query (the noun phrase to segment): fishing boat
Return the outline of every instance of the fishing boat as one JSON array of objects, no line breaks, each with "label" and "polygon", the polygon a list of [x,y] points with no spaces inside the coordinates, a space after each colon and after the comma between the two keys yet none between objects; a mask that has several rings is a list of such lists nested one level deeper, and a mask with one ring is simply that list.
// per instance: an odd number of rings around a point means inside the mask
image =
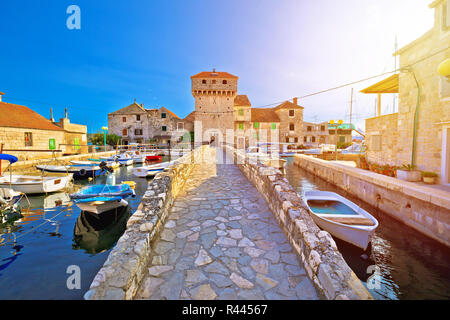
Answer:
[{"label": "fishing boat", "polygon": [[131,196],[135,198],[135,193],[129,184],[123,184],[119,185],[93,185],[82,188],[76,193],[70,195],[70,197],[82,211],[86,211],[98,214],[110,210],[123,206],[127,206],[129,204],[125,199]]},{"label": "fishing boat", "polygon": [[[72,164],[77,165],[99,165],[99,161],[100,163],[104,160],[97,159],[99,160],[93,160],[89,159],[91,160],[76,160],[70,161]],[[106,161],[105,163],[107,167],[114,169],[118,168],[120,165],[121,164],[117,161]]]},{"label": "fishing boat", "polygon": [[15,191],[11,189],[1,188],[0,191],[0,225],[7,223],[12,223],[17,220],[24,216],[20,212],[19,202],[23,196],[23,193]]},{"label": "fishing boat", "polygon": [[5,174],[4,176],[0,176],[0,188],[5,188],[24,193],[25,194],[38,194],[55,192],[60,190],[66,188],[72,179],[72,174],[68,174],[65,176],[42,176],[20,175],[12,174],[10,167],[10,165],[18,160],[17,157],[6,154],[0,154],[0,160],[4,160],[9,161],[9,174]]},{"label": "fishing boat", "polygon": [[309,212],[316,224],[322,229],[327,231],[334,236],[366,251],[370,250],[371,246],[370,243],[376,228],[378,227],[378,221],[373,216],[349,200],[333,192],[319,191],[306,191],[304,197],[304,201],[309,210]]},{"label": "fishing boat", "polygon": [[111,157],[102,157],[99,159],[106,161],[115,161],[119,162],[121,166],[128,166],[133,164],[134,162],[133,158],[128,154],[124,153],[122,154],[117,154]]},{"label": "fishing boat", "polygon": [[153,162],[160,162],[162,161],[162,157],[160,155],[156,155],[154,154],[152,155],[147,155],[145,159],[145,162],[151,163],[151,162],[155,163]]},{"label": "fishing boat", "polygon": [[37,169],[45,172],[60,173],[64,173],[73,174],[73,179],[83,179],[92,178],[103,175],[107,172],[107,165],[103,166],[100,164],[98,165],[37,165],[36,167]]},{"label": "fishing boat", "polygon": [[132,170],[134,176],[144,178],[153,176],[167,168],[170,165],[174,163],[174,161],[160,163],[134,168]]}]

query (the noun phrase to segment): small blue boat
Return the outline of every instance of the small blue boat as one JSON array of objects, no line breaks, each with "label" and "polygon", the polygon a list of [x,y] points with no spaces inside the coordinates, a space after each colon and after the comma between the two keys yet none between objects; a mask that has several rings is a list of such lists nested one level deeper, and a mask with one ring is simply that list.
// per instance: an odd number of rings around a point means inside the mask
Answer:
[{"label": "small blue boat", "polygon": [[135,192],[128,184],[114,185],[94,185],[85,187],[81,189],[76,193],[70,195],[70,197],[82,211],[92,212],[97,214],[123,206],[127,206],[128,203],[125,199],[129,197],[135,197]]}]

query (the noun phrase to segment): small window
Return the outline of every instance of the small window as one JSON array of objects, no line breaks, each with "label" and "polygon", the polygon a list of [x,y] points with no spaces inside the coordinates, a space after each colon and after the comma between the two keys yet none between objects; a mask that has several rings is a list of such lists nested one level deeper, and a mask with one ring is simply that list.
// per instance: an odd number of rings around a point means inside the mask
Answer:
[{"label": "small window", "polygon": [[223,80],[222,82],[223,84],[227,84],[227,80]]},{"label": "small window", "polygon": [[122,134],[124,135],[122,136],[127,136],[127,129],[123,129]]},{"label": "small window", "polygon": [[308,137],[304,136],[304,142],[307,142],[307,138]]},{"label": "small window", "polygon": [[240,116],[244,116],[244,109],[239,109],[238,112],[239,117]]},{"label": "small window", "polygon": [[136,120],[139,121],[141,120],[140,115],[136,115]]},{"label": "small window", "polygon": [[276,123],[272,123],[271,125],[271,129],[274,130],[276,129]]},{"label": "small window", "polygon": [[289,115],[290,117],[294,117],[295,115],[295,110],[289,110]]},{"label": "small window", "polygon": [[202,80],[202,84],[206,84],[207,83],[206,80]]},{"label": "small window", "polygon": [[126,117],[123,117],[122,120],[124,122],[126,122]]},{"label": "small window", "polygon": [[74,150],[76,150],[80,149],[80,145],[79,138],[74,138],[74,144],[73,142],[74,146]]},{"label": "small window", "polygon": [[143,130],[141,129],[135,129],[135,135],[142,135],[143,134]]},{"label": "small window", "polygon": [[311,139],[312,142],[316,142],[316,137],[314,136],[312,136]]},{"label": "small window", "polygon": [[166,113],[161,113],[161,118],[166,118]]},{"label": "small window", "polygon": [[292,131],[296,130],[295,129],[295,126],[292,122],[289,126],[289,130]]},{"label": "small window", "polygon": [[162,126],[162,131],[165,131],[163,132],[167,131],[167,127],[166,126]]},{"label": "small window", "polygon": [[239,123],[239,130],[244,130],[244,123]]},{"label": "small window", "polygon": [[25,138],[24,136],[25,142],[25,146],[33,146],[32,135],[32,133],[30,132],[25,132]]},{"label": "small window", "polygon": [[325,131],[325,127],[326,126],[322,125],[320,130],[323,131]]},{"label": "small window", "polygon": [[294,142],[297,143],[298,143],[298,137],[295,137]]},{"label": "small window", "polygon": [[52,139],[49,139],[49,150],[55,150],[56,148],[56,140],[54,138],[50,138]]},{"label": "small window", "polygon": [[182,122],[178,122],[177,125],[177,130],[179,131],[183,131],[184,129],[184,123]]},{"label": "small window", "polygon": [[371,151],[381,151],[381,135],[372,135],[371,138]]},{"label": "small window", "polygon": [[288,143],[289,141],[289,137],[286,137],[285,141]]},{"label": "small window", "polygon": [[216,80],[212,80],[212,84],[216,84]]},{"label": "small window", "polygon": [[312,127],[311,126],[307,126],[307,131],[310,132],[312,131]]},{"label": "small window", "polygon": [[254,122],[254,128],[257,129],[259,128],[259,122]]}]

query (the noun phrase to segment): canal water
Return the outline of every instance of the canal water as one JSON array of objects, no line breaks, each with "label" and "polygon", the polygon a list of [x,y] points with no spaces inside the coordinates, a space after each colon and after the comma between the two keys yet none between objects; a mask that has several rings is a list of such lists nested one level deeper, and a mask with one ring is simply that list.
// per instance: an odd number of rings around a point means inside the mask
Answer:
[{"label": "canal water", "polygon": [[[114,178],[117,184],[132,180],[136,182],[136,198],[128,198],[129,206],[119,209],[112,214],[108,212],[99,216],[86,212],[82,212],[76,205],[72,205],[68,193],[59,193],[37,196],[29,196],[30,206],[25,199],[20,201],[24,217],[13,225],[0,225],[0,299],[82,299],[94,277],[105,261],[110,251],[125,230],[127,220],[131,214],[137,208],[150,180],[134,177],[131,172],[132,166],[117,168],[110,178]],[[68,289],[67,281],[74,271],[67,273],[69,266],[78,266],[81,273],[81,289]],[[104,184],[107,178],[103,175],[92,182],[84,181],[75,181],[75,189],[91,183]]]},{"label": "canal water", "polygon": [[293,164],[293,158],[287,158],[286,176],[289,182],[301,196],[305,191],[318,190],[335,192],[347,198],[373,215],[379,222],[379,226],[376,230],[373,240],[373,253],[371,259],[363,259],[359,250],[339,239],[335,239],[339,250],[348,264],[370,292],[375,299],[450,299],[450,249],[410,228],[368,204],[352,196],[322,179],[309,173]]}]

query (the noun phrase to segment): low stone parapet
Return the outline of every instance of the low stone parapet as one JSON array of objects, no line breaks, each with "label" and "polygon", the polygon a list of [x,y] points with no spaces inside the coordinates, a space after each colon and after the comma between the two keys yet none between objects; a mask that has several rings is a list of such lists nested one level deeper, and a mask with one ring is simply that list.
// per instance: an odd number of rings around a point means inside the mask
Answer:
[{"label": "low stone parapet", "polygon": [[163,227],[167,218],[175,198],[183,187],[185,182],[196,164],[200,164],[203,160],[203,154],[208,151],[209,146],[202,146],[176,160],[174,165],[169,166],[165,171],[157,174],[149,184],[147,189],[138,208],[128,221],[126,230],[110,253],[106,261],[95,277],[89,289],[83,297],[87,300],[95,300],[99,299],[112,300],[132,299],[135,295],[150,263],[152,244]]},{"label": "low stone parapet", "polygon": [[279,170],[265,165],[259,162],[249,160],[242,151],[226,146],[226,151],[234,156],[235,162],[241,171],[255,186],[264,197],[269,207],[285,233],[307,271],[309,277],[314,283],[317,289],[328,299],[372,299],[371,295],[347,264],[338,250],[334,240],[328,232],[320,230],[310,216],[301,198]]},{"label": "low stone parapet", "polygon": [[431,187],[397,179],[369,171],[319,159],[304,155],[295,155],[294,164],[314,174],[373,206],[425,235],[434,239],[445,245],[450,247],[450,192]]}]

